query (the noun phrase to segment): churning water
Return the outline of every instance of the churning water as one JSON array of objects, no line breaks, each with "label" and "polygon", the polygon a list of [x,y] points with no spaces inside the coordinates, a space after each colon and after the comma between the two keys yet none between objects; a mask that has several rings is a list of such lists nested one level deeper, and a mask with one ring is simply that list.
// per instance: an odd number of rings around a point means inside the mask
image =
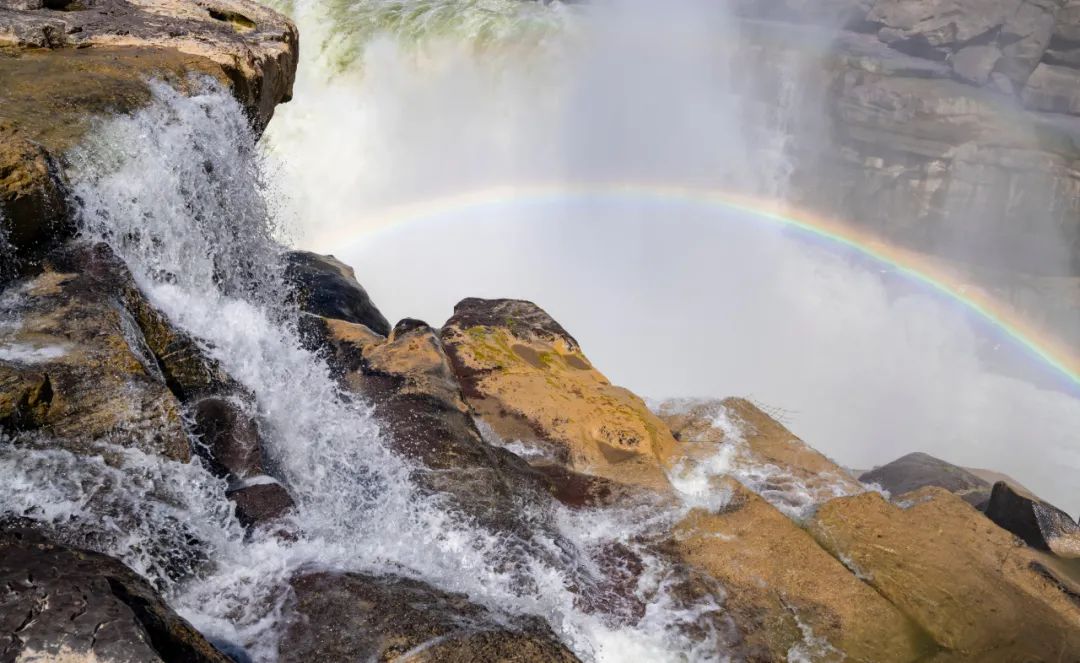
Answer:
[{"label": "churning water", "polygon": [[[25,447],[0,446],[0,465],[9,479],[0,490],[4,509],[61,526],[75,540],[116,555],[163,587],[175,607],[215,640],[260,660],[274,660],[290,576],[302,568],[404,573],[446,590],[459,591],[503,614],[534,614],[543,618],[585,660],[724,660],[717,596],[689,604],[672,596],[676,573],[641,543],[679,515],[680,508],[654,505],[621,510],[571,511],[544,500],[520,505],[520,518],[532,525],[519,535],[488,531],[471,520],[444,497],[423,492],[415,486],[410,462],[392,453],[364,401],[342,397],[324,362],[304,349],[282,304],[283,285],[260,163],[238,104],[209,82],[200,93],[186,97],[163,85],[154,85],[154,104],[139,113],[108,122],[71,156],[70,174],[87,236],[108,242],[130,267],[141,288],[172,321],[204,343],[204,349],[253,394],[270,468],[297,501],[295,542],[262,531],[246,539],[224,495],[225,486],[197,463],[181,464],[115,448],[102,448],[111,461]],[[647,607],[640,619],[583,610],[572,588],[603,582],[600,550],[617,542],[637,550],[646,563],[636,591]]]}]

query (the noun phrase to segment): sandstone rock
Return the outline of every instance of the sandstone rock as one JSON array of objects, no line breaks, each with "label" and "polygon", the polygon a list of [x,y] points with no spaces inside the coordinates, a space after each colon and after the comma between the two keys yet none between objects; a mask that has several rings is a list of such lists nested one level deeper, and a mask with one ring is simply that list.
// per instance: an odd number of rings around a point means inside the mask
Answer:
[{"label": "sandstone rock", "polygon": [[331,256],[321,256],[310,252],[294,251],[287,255],[287,277],[292,285],[300,310],[323,317],[361,324],[384,337],[390,334],[390,325],[358,282],[352,269]]},{"label": "sandstone rock", "polygon": [[1016,544],[1013,538],[959,498],[940,488],[928,487],[904,497],[909,508],[896,508],[874,492],[836,499],[818,509],[809,530],[820,543],[928,632],[941,647],[963,660],[996,661],[1037,660],[1068,660],[1080,656],[1080,604],[1064,582],[1054,582],[1044,566],[1040,572],[1034,552]]},{"label": "sandstone rock", "polygon": [[296,599],[295,610],[280,644],[281,663],[320,661],[327,663],[363,660],[380,661],[470,663],[568,663],[579,660],[560,643],[541,620],[498,616],[467,600],[466,596],[439,591],[420,582],[399,577],[355,574],[312,573],[294,578],[292,584]]},{"label": "sandstone rock", "polygon": [[862,474],[859,478],[861,482],[877,484],[894,496],[898,496],[928,486],[935,486],[956,494],[973,506],[978,506],[988,498],[990,493],[990,484],[969,471],[924,453],[919,452],[906,455],[896,460]]},{"label": "sandstone rock", "polygon": [[[277,13],[247,0],[215,0],[209,4],[187,0],[94,0],[92,6],[74,3],[9,2],[0,7],[0,170],[0,232],[23,266],[34,264],[51,247],[68,238],[74,230],[58,171],[63,156],[99,118],[134,110],[150,102],[149,79],[163,79],[182,89],[190,89],[195,75],[209,76],[229,87],[248,112],[257,132],[267,125],[276,104],[290,98],[298,47],[296,28]],[[19,271],[6,264],[0,279],[11,278]]]},{"label": "sandstone rock", "polygon": [[282,517],[296,505],[284,487],[274,482],[266,482],[248,485],[229,491],[227,495],[236,505],[236,516],[242,525],[249,527],[269,522]]},{"label": "sandstone rock", "polygon": [[994,69],[995,65],[1002,56],[1001,51],[994,45],[973,45],[962,48],[950,57],[950,63],[955,74],[960,79],[978,86],[985,85]]},{"label": "sandstone rock", "polygon": [[986,516],[1000,526],[1024,540],[1027,544],[1037,549],[1052,552],[1063,557],[1080,558],[1080,525],[1063,511],[1043,501],[1018,487],[1000,481],[995,483],[985,510]]},{"label": "sandstone rock", "polygon": [[[0,297],[5,325],[0,326],[0,381],[6,393],[0,399],[0,411],[5,415],[0,426],[15,432],[44,432],[55,443],[76,452],[85,452],[94,441],[107,441],[186,462],[191,449],[182,425],[180,403],[167,387],[158,365],[130,312],[123,306],[118,291],[130,276],[116,271],[116,263],[100,253],[84,248],[75,250],[77,264],[65,258],[37,276],[12,283]],[[68,270],[79,265],[82,271]]]},{"label": "sandstone rock", "polygon": [[722,455],[726,473],[791,517],[803,518],[817,505],[835,497],[863,492],[865,488],[849,476],[846,471],[796,437],[778,422],[746,399],[729,398],[725,400],[668,401],[660,405],[656,413],[670,428],[678,440],[676,473],[692,473],[702,464]]},{"label": "sandstone rock", "polygon": [[174,613],[144,580],[121,563],[106,556],[52,543],[31,530],[17,529],[0,532],[0,585],[5,588],[0,597],[0,655],[6,660],[33,661],[160,661],[166,663],[228,663],[229,659],[207,642],[190,624]]},{"label": "sandstone rock", "polygon": [[565,464],[570,470],[658,490],[666,490],[669,486],[663,467],[675,448],[675,441],[666,426],[631,392],[613,385],[587,361],[575,340],[554,320],[534,304],[525,301],[465,299],[455,307],[455,314],[442,329],[442,339],[467,401],[474,414],[504,440],[515,440],[554,450],[554,456],[545,460]]},{"label": "sandstone rock", "polygon": [[345,388],[368,399],[391,444],[400,453],[419,462],[425,470],[416,478],[428,489],[451,497],[455,505],[481,524],[497,531],[520,531],[526,525],[519,520],[515,500],[533,500],[553,491],[550,481],[512,453],[486,445],[471,418],[438,335],[427,325],[410,320],[402,321],[385,340],[363,325],[313,317],[308,323],[308,332],[328,350],[330,366],[338,372]]},{"label": "sandstone rock", "polygon": [[1028,109],[1061,113],[1080,114],[1080,71],[1062,66],[1040,63],[1027,80],[1021,95],[1025,105]]},{"label": "sandstone rock", "polygon": [[790,652],[803,650],[808,660],[840,660],[840,651],[852,661],[916,661],[934,648],[925,633],[892,605],[827,553],[804,531],[768,503],[731,479],[722,479],[714,489],[730,491],[730,504],[715,514],[696,509],[674,529],[673,546],[687,562],[704,569],[724,586],[727,592],[725,607],[745,634],[751,660],[787,660]]}]

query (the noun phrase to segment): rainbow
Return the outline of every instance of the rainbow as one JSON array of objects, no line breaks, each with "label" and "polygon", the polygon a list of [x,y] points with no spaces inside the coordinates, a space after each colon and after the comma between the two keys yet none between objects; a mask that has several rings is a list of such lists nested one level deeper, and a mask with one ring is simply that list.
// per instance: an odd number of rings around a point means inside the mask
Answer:
[{"label": "rainbow", "polygon": [[[666,203],[690,204],[732,211],[838,245],[887,266],[907,279],[957,304],[999,331],[1029,354],[1065,379],[1071,386],[1080,388],[1080,358],[1071,347],[1025,320],[1016,311],[962,280],[956,273],[926,256],[885,242],[864,230],[802,210],[782,206],[773,202],[711,189],[673,185],[630,183],[561,183],[490,187],[465,193],[385,208],[349,226],[315,239],[316,248],[337,250],[363,240],[373,241],[382,233],[406,224],[436,220],[448,214],[497,206],[557,203],[568,201]],[[361,235],[356,235],[356,226],[365,228]]]}]

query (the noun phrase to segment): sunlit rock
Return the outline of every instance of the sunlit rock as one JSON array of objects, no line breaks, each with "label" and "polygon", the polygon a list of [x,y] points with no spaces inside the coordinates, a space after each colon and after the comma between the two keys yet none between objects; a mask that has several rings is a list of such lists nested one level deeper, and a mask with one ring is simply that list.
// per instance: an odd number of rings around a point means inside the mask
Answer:
[{"label": "sunlit rock", "polygon": [[442,329],[442,339],[467,401],[473,412],[503,439],[532,443],[551,450],[553,460],[575,471],[654,489],[667,489],[669,485],[663,467],[677,444],[668,429],[633,393],[611,384],[585,357],[576,341],[560,325],[533,303],[514,300],[465,299],[455,307],[455,314]]},{"label": "sunlit rock", "polygon": [[841,660],[841,652],[853,661],[917,661],[934,647],[924,632],[900,611],[818,545],[811,536],[770,504],[732,479],[720,479],[714,489],[728,494],[727,505],[715,511],[694,510],[674,529],[672,545],[687,562],[704,569],[727,589],[726,606],[760,660],[785,660],[790,652],[805,651],[811,660]]},{"label": "sunlit rock", "polygon": [[821,506],[810,524],[810,532],[828,550],[919,625],[945,650],[974,660],[1007,662],[1020,659],[1067,660],[1080,656],[1080,604],[1075,583],[1050,572],[1030,550],[961,499],[941,488],[927,487],[906,496],[907,509],[894,506],[875,493],[839,498]]}]

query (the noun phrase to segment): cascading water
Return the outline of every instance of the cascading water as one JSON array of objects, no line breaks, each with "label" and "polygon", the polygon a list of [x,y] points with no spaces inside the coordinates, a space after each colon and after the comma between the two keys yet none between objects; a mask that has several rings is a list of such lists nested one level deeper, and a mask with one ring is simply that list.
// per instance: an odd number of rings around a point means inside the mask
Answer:
[{"label": "cascading water", "polygon": [[[718,601],[708,597],[689,602],[676,596],[676,571],[641,543],[679,516],[680,509],[651,505],[608,510],[572,511],[544,500],[522,506],[522,517],[535,525],[519,540],[479,527],[444,497],[420,491],[412,477],[413,464],[391,451],[365,403],[342,397],[323,360],[303,348],[282,303],[283,285],[272,235],[274,217],[242,111],[229,95],[207,81],[192,97],[155,83],[153,104],[141,112],[104,123],[70,158],[69,174],[87,238],[108,242],[126,262],[144,293],[177,325],[194,336],[224,369],[254,395],[269,465],[297,502],[293,541],[260,531],[248,537],[232,516],[223,481],[214,478],[195,461],[186,465],[116,448],[101,447],[111,461],[19,446],[0,445],[0,464],[9,480],[0,490],[0,502],[8,512],[51,523],[79,543],[114,554],[157,583],[175,607],[221,645],[260,661],[274,661],[292,574],[306,568],[406,574],[505,613],[540,615],[585,660],[723,660],[723,624]],[[638,619],[582,609],[572,588],[603,577],[597,551],[617,542],[640,554],[645,565],[635,592],[646,608]],[[100,519],[103,513],[122,514],[90,530],[79,528]]]}]

